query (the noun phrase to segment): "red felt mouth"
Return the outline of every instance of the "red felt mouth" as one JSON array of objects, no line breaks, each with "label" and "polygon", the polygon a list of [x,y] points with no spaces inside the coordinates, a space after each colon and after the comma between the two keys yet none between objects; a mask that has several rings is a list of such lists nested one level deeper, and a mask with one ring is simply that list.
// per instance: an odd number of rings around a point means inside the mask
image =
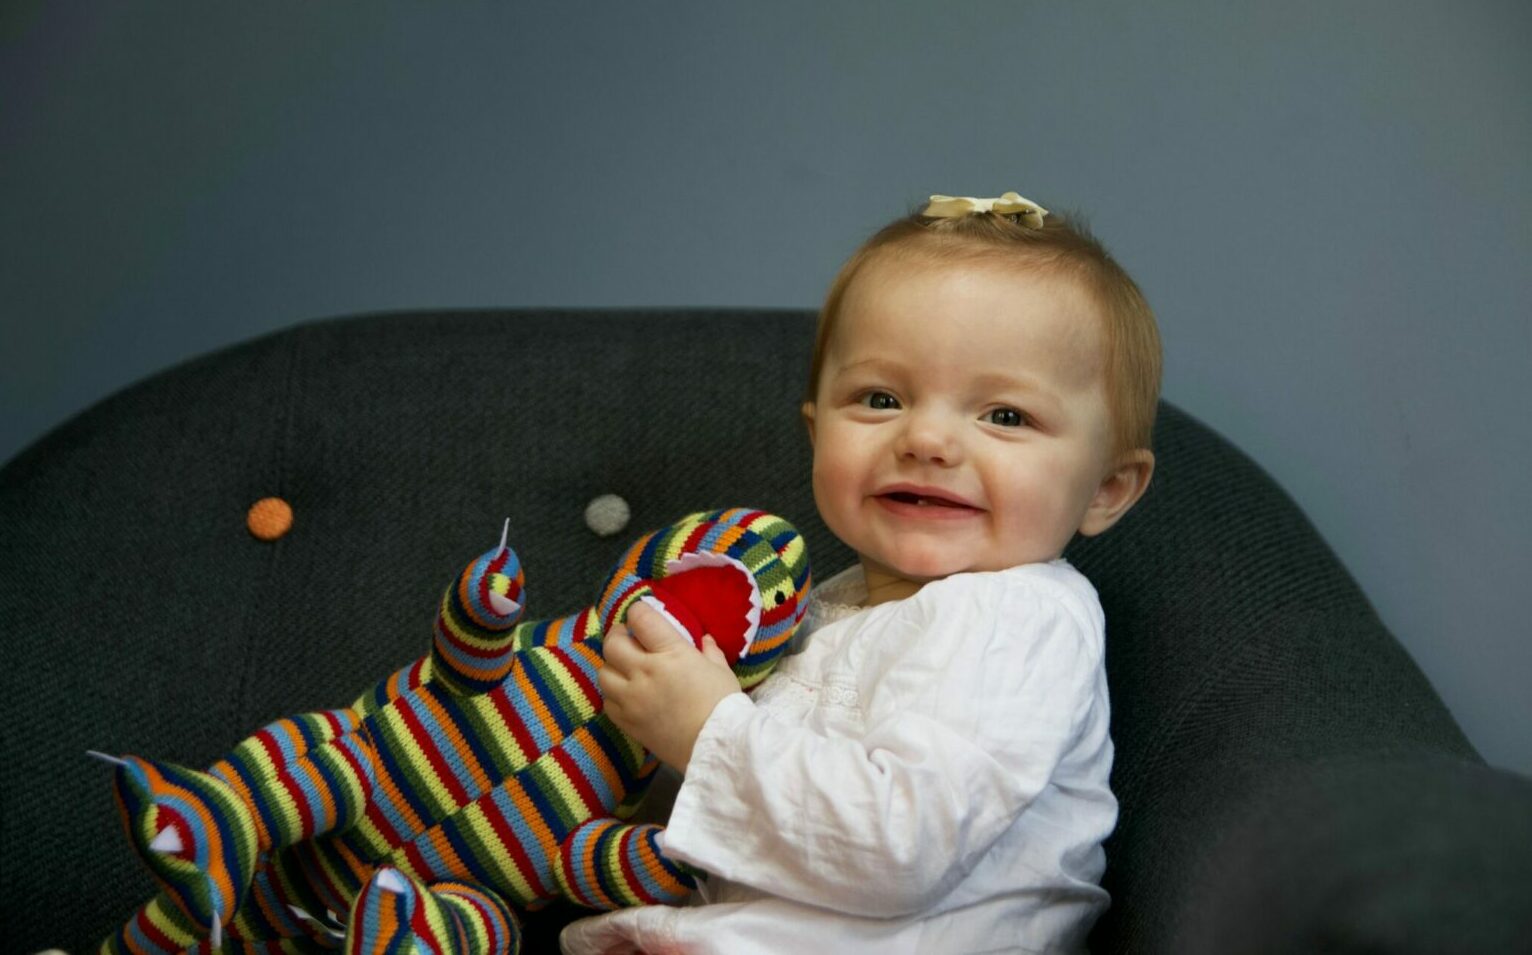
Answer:
[{"label": "red felt mouth", "polygon": [[693,642],[700,648],[703,634],[711,635],[731,666],[739,659],[750,636],[753,584],[745,573],[736,567],[715,565],[695,567],[651,583],[651,589],[674,619],[686,629]]}]

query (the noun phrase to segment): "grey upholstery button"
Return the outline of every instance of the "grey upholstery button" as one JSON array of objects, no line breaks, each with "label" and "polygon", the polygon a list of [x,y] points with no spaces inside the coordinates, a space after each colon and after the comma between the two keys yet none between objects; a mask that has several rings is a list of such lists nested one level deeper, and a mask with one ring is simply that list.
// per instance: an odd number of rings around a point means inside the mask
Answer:
[{"label": "grey upholstery button", "polygon": [[623,530],[628,524],[631,514],[629,506],[623,498],[614,494],[604,494],[595,498],[587,505],[584,516],[587,524],[593,532],[602,537],[610,536]]}]

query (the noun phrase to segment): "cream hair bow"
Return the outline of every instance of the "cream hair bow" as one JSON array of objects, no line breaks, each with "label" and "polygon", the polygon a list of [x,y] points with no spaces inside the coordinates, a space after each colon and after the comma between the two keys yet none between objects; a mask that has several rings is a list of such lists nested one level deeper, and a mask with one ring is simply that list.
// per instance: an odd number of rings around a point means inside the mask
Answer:
[{"label": "cream hair bow", "polygon": [[1003,215],[1018,215],[1022,223],[1031,228],[1041,228],[1048,210],[1012,191],[995,198],[956,197],[941,195],[931,195],[929,204],[921,214],[928,217],[955,218],[972,214],[991,213]]}]

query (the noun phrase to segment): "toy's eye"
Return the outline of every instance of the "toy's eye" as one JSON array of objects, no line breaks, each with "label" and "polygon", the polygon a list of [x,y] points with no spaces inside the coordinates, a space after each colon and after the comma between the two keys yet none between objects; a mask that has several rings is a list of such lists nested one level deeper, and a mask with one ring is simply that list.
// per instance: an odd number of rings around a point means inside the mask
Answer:
[{"label": "toy's eye", "polygon": [[775,604],[779,606],[786,601],[786,594],[780,591],[775,594]]}]

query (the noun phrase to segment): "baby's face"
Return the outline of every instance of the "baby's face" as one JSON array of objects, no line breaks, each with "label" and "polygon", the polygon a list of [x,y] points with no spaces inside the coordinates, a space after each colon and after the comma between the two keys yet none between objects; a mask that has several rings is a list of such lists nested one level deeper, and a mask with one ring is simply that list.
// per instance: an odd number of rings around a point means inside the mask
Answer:
[{"label": "baby's face", "polygon": [[914,586],[962,571],[996,570],[1056,558],[1079,528],[1111,464],[1111,422],[1103,383],[1101,321],[1091,300],[1072,281],[987,262],[939,263],[901,254],[885,254],[867,264],[850,285],[826,349],[815,401],[804,406],[814,444],[813,486],[817,504],[828,527],[860,555],[870,585],[906,582]]}]

